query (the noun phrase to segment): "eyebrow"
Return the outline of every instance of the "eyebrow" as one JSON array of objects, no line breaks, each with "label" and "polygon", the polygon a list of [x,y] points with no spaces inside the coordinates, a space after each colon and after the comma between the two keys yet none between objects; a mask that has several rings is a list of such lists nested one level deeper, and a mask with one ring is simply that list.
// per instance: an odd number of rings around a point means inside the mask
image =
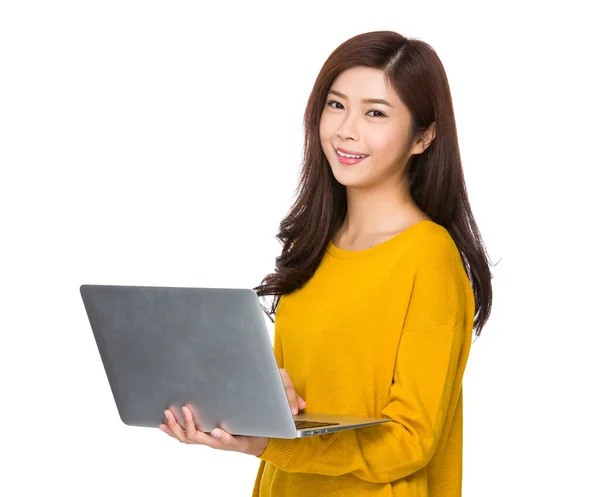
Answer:
[{"label": "eyebrow", "polygon": [[[379,99],[372,98],[368,99],[363,99],[362,102],[364,103],[381,104],[389,106],[390,108],[394,108],[393,107],[389,102],[384,99]],[[328,92],[328,94],[330,93],[338,96],[339,97],[347,99],[348,97],[342,93],[332,89]]]}]

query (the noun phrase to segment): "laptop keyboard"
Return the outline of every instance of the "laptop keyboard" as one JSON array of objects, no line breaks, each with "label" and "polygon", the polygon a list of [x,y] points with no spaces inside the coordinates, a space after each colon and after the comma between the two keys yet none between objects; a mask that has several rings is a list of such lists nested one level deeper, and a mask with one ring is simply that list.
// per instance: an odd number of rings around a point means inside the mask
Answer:
[{"label": "laptop keyboard", "polygon": [[312,421],[295,421],[295,427],[298,429],[313,428],[317,427],[328,426],[339,425],[339,423],[314,422]]}]

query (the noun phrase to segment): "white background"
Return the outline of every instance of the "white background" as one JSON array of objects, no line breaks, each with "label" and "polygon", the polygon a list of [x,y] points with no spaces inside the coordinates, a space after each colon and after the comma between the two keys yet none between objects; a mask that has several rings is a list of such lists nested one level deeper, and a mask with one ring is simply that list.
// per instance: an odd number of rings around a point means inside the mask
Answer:
[{"label": "white background", "polygon": [[389,29],[431,43],[445,66],[453,98],[466,181],[473,210],[493,262],[494,308],[482,337],[474,342],[465,378],[464,496],[600,495],[596,479],[598,463],[598,296],[599,259],[597,187],[598,172],[598,37],[590,2],[514,2],[490,3],[424,2],[214,3],[117,1],[7,1],[0,3],[0,267],[1,495],[250,495],[259,460],[250,456],[179,444],[157,430],[127,427],[120,422],[79,294],[81,283],[239,287],[253,287],[270,271],[281,248],[274,235],[292,200],[301,158],[302,114],[317,73],[331,51],[350,37],[366,31]]}]

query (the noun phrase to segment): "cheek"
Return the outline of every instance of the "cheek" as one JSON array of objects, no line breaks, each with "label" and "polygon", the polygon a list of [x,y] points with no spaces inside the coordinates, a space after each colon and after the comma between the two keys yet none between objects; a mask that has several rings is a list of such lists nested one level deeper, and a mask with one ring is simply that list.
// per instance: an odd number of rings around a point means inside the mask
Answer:
[{"label": "cheek", "polygon": [[322,114],[321,117],[319,125],[319,129],[320,135],[322,138],[326,138],[329,131],[330,124],[328,124],[328,120],[325,114]]},{"label": "cheek", "polygon": [[371,154],[381,157],[396,156],[401,150],[398,140],[397,135],[379,133],[369,137],[368,144],[368,148]]},{"label": "cheek", "polygon": [[324,150],[328,152],[331,145],[331,131],[326,123],[321,122],[319,130],[321,145]]}]

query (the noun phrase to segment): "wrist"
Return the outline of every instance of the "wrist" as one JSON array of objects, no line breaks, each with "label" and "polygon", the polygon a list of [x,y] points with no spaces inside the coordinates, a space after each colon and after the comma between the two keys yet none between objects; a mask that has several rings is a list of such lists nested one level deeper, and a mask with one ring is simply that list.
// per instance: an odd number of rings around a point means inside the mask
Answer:
[{"label": "wrist", "polygon": [[252,455],[256,457],[260,456],[266,449],[268,445],[269,441],[269,437],[252,437],[248,453],[248,454]]}]

